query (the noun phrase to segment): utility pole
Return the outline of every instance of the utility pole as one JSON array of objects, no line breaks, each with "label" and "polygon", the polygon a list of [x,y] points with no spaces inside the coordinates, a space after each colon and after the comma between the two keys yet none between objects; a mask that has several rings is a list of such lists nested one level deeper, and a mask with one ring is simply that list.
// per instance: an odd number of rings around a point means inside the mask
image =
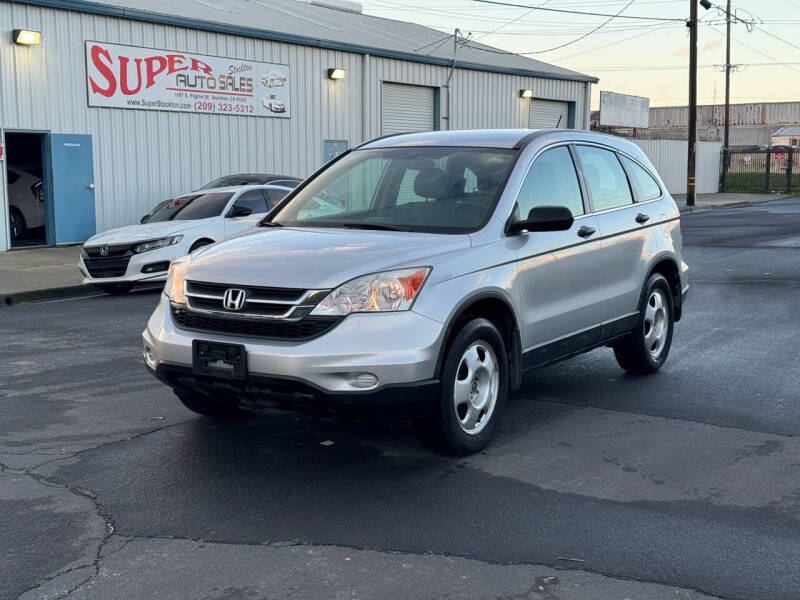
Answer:
[{"label": "utility pole", "polygon": [[[689,87],[688,141],[687,186],[686,205],[690,207],[695,206],[696,192],[695,184],[696,180],[696,145],[697,123],[697,50],[698,0],[690,0],[690,17],[687,25],[690,31],[690,44]],[[712,5],[711,0],[699,0],[699,4],[706,10],[710,9]]]},{"label": "utility pole", "polygon": [[690,0],[690,18],[688,23],[690,38],[689,92],[688,123],[688,149],[687,172],[687,186],[686,205],[690,207],[695,206],[695,182],[696,160],[696,130],[697,106],[697,0]]},{"label": "utility pole", "polygon": [[724,141],[723,168],[721,192],[725,192],[730,153],[729,148],[729,129],[730,107],[730,83],[731,61],[731,0],[727,0],[726,21],[726,53],[725,76],[725,103],[724,126]]}]

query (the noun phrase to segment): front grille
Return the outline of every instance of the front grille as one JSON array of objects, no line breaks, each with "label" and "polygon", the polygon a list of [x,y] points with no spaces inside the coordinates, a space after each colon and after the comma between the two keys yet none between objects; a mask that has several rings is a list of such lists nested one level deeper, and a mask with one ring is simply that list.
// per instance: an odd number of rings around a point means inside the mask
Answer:
[{"label": "front grille", "polygon": [[[96,278],[101,278],[120,277],[125,275],[130,259],[133,254],[132,250],[133,246],[129,244],[123,245],[87,247],[83,246],[83,261],[91,277]],[[101,252],[105,247],[106,253]]]},{"label": "front grille", "polygon": [[178,326],[184,329],[272,339],[295,340],[307,340],[321,335],[328,331],[341,321],[341,317],[310,317],[295,321],[276,319],[250,319],[209,315],[194,311],[190,309],[173,306],[171,308],[173,319]]},{"label": "front grille", "polygon": [[[186,295],[189,308],[199,311],[212,311],[245,317],[285,319],[295,321],[303,319],[326,294],[328,290],[314,290],[249,286],[191,281],[186,281]],[[227,289],[240,290],[244,292],[244,303],[238,310],[228,310],[224,304],[224,296]]]}]

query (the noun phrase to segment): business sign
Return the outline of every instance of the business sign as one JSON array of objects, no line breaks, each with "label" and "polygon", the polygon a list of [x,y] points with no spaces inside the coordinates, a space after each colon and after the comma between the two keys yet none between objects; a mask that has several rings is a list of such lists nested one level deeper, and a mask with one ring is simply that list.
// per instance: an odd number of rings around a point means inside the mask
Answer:
[{"label": "business sign", "polygon": [[600,91],[600,108],[599,125],[604,126],[640,128],[647,128],[649,124],[649,98],[635,96],[604,91]]},{"label": "business sign", "polygon": [[132,109],[290,118],[289,91],[289,69],[287,65],[265,63],[171,51],[86,41],[87,90],[89,106]]}]

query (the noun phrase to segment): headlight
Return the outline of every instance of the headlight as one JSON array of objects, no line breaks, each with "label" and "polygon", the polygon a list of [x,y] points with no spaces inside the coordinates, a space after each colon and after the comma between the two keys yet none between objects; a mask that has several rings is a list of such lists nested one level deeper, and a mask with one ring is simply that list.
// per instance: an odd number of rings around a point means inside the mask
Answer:
[{"label": "headlight", "polygon": [[399,311],[410,309],[416,296],[430,272],[430,267],[417,267],[368,275],[356,278],[340,286],[328,294],[312,311],[312,315],[344,316],[354,312],[376,312]]},{"label": "headlight", "polygon": [[182,235],[178,235],[144,242],[134,247],[133,252],[136,253],[141,253],[164,247],[165,247],[179,243],[183,237]]},{"label": "headlight", "polygon": [[172,303],[186,305],[185,288],[185,274],[190,262],[188,257],[181,257],[170,264],[167,278],[164,289],[164,292]]}]

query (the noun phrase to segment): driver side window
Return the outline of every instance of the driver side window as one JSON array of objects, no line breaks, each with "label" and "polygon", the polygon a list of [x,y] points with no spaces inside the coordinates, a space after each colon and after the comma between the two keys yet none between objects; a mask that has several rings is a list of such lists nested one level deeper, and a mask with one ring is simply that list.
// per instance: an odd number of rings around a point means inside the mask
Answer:
[{"label": "driver side window", "polygon": [[240,208],[247,208],[251,210],[251,214],[265,213],[267,210],[267,206],[265,198],[260,189],[253,189],[242,193],[237,199],[234,204],[233,209]]},{"label": "driver side window", "polygon": [[520,218],[525,219],[532,208],[540,206],[566,206],[575,217],[585,214],[581,192],[574,163],[569,150],[567,146],[560,146],[544,152],[536,158],[527,175],[522,185],[517,199]]}]

